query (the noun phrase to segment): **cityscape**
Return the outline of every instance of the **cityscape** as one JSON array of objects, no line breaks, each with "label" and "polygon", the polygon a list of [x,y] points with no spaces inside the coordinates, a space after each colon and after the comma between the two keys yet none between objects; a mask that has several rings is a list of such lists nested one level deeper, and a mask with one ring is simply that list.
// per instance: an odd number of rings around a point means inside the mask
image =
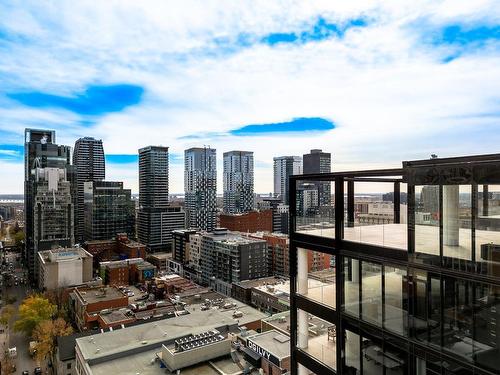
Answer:
[{"label": "cityscape", "polygon": [[384,2],[356,5],[339,2],[274,4],[146,2],[84,3],[18,4],[0,1],[0,175],[0,374],[103,375],[117,374],[258,375],[500,375],[500,129],[498,113],[500,73],[500,7],[493,1],[470,5],[441,1],[403,5]]}]

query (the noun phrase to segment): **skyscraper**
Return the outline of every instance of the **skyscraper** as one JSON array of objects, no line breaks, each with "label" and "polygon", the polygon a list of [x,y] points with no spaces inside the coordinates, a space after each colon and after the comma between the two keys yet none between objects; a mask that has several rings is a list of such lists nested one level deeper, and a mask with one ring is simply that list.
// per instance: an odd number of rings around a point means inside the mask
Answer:
[{"label": "skyscraper", "polygon": [[[303,154],[303,174],[331,173],[331,154],[323,152],[321,149],[314,149],[308,154]],[[330,182],[315,182],[318,192],[318,203],[320,207],[329,206],[331,203],[331,191]]]},{"label": "skyscraper", "polygon": [[99,181],[90,181],[84,183],[84,205],[85,225],[84,236],[85,240],[106,240],[115,237],[117,233],[126,233],[130,237],[135,238],[135,205],[131,198],[131,190],[123,188],[123,182]]},{"label": "skyscraper", "polygon": [[[71,173],[70,158],[70,147],[55,144],[55,131],[47,130],[25,129],[25,189],[24,193],[25,211],[25,256],[31,280],[35,278],[35,263],[37,251],[49,249],[53,246],[71,246],[73,241],[73,207],[71,201],[71,187],[67,175]],[[51,228],[45,220],[57,220]]]},{"label": "skyscraper", "polygon": [[224,188],[223,192],[224,212],[229,214],[251,211],[254,207],[254,163],[253,152],[243,151],[231,151],[223,154],[223,184]]},{"label": "skyscraper", "polygon": [[75,147],[73,155],[73,163],[75,170],[76,178],[74,199],[75,215],[75,241],[82,242],[84,238],[84,182],[93,181],[101,181],[105,179],[105,160],[102,140],[97,140],[91,137],[84,137],[79,139],[75,143]]},{"label": "skyscraper", "polygon": [[148,146],[139,150],[139,201],[138,224],[138,238],[140,242],[144,243],[149,251],[171,250],[172,241],[172,231],[178,229],[183,229],[185,226],[185,214],[181,207],[169,206],[169,192],[168,188],[169,178],[169,164],[168,147],[156,146]]},{"label": "skyscraper", "polygon": [[185,188],[185,204],[187,219],[187,227],[210,231],[214,229],[216,224],[216,150],[208,147],[203,148],[191,148],[185,151],[185,176],[184,180]]},{"label": "skyscraper", "polygon": [[302,174],[302,160],[300,156],[283,156],[279,157],[274,157],[274,196],[280,198],[283,203],[289,204],[289,189],[288,178],[292,175]]}]

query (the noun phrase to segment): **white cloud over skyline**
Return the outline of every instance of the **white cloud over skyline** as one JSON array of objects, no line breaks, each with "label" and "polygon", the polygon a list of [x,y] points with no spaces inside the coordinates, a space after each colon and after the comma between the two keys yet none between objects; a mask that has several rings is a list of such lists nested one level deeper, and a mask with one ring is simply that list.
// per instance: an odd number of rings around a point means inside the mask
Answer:
[{"label": "white cloud over skyline", "polygon": [[[272,191],[272,157],[283,155],[302,155],[315,147],[333,153],[333,170],[365,168],[398,167],[401,161],[428,157],[433,153],[443,156],[500,152],[500,10],[495,1],[356,1],[333,1],[181,1],[135,2],[131,1],[24,3],[0,2],[0,100],[0,144],[22,144],[24,127],[56,129],[58,143],[73,145],[77,138],[89,135],[103,140],[106,154],[136,154],[138,148],[152,144],[169,146],[172,153],[182,157],[185,148],[207,144],[216,148],[221,161],[223,152],[238,149],[254,151],[256,163],[255,192]],[[26,105],[12,98],[12,93],[33,92],[72,98],[91,86],[129,84],[145,89],[141,101],[122,110],[89,115],[59,107]],[[304,117],[328,119],[336,125],[335,129],[323,132],[277,133],[248,136],[230,135],[230,131],[246,125],[278,123]],[[15,158],[0,152],[0,193],[22,193],[23,160]],[[107,163],[107,179],[124,181],[126,186],[137,192],[137,165],[128,163]],[[170,192],[183,192],[183,165],[177,160],[170,167]],[[262,42],[267,36],[276,34],[297,36],[297,41],[277,43]],[[218,190],[222,192],[222,163],[218,163]],[[328,27],[316,32],[319,20],[324,20]],[[353,20],[364,20],[361,26],[348,27]],[[198,139],[185,137],[200,134]]]}]

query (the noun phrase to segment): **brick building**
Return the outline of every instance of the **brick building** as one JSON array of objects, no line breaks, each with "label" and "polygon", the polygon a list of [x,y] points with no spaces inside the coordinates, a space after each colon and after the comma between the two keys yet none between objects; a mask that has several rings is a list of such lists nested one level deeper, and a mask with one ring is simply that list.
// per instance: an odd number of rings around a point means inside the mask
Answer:
[{"label": "brick building", "polygon": [[129,239],[126,233],[118,233],[114,239],[106,240],[97,240],[85,242],[83,246],[94,258],[95,264],[104,261],[118,260],[136,258],[140,258],[145,259],[146,255],[146,246],[136,241]]},{"label": "brick building", "polygon": [[219,216],[220,226],[228,229],[232,231],[237,231],[247,233],[253,233],[261,231],[273,232],[273,215],[272,210],[262,210],[260,211],[254,211],[238,214],[222,214]]},{"label": "brick building", "polygon": [[98,326],[99,313],[105,310],[124,308],[128,307],[128,297],[115,286],[105,286],[107,287],[79,288],[75,288],[70,295],[70,310],[74,315],[74,321],[81,332]]}]

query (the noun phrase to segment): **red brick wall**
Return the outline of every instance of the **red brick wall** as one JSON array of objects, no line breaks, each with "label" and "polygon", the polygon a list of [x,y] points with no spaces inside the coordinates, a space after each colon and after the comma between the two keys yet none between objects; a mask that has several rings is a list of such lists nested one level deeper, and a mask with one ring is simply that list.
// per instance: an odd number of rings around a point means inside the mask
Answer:
[{"label": "red brick wall", "polygon": [[232,231],[248,232],[253,233],[260,231],[267,231],[272,232],[272,210],[265,210],[261,211],[252,211],[244,214],[238,215],[221,214],[219,217],[220,225],[221,227],[226,228]]}]

